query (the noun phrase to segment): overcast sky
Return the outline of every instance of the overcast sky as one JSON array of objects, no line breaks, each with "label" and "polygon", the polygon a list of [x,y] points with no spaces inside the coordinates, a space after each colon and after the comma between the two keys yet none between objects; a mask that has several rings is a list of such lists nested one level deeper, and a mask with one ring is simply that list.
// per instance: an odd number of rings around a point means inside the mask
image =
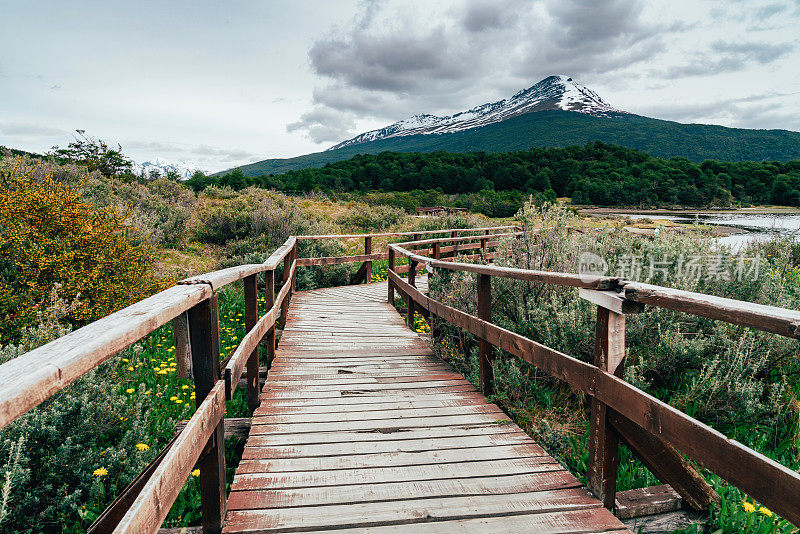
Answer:
[{"label": "overcast sky", "polygon": [[616,108],[656,118],[751,128],[800,129],[800,0],[733,1],[676,0],[643,2],[634,0],[452,1],[255,0],[249,1],[23,1],[0,0],[0,144],[38,152],[69,143],[74,129],[123,145],[123,151],[139,162],[159,156],[172,161],[192,161],[210,172],[265,158],[293,156],[318,151],[354,135],[420,113],[447,114],[503,98],[552,74],[566,74],[592,89]]}]

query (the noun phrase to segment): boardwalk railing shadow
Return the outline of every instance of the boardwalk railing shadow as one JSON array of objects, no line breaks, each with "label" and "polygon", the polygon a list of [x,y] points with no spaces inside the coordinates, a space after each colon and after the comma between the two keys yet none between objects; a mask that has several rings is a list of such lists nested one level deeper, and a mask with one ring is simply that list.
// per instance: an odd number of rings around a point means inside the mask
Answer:
[{"label": "boardwalk railing shadow", "polygon": [[[609,509],[615,506],[617,445],[626,444],[661,481],[670,484],[694,509],[706,509],[718,496],[684,458],[683,454],[724,478],[793,523],[800,524],[800,475],[722,434],[623,381],[625,315],[644,312],[644,305],[653,305],[767,331],[792,338],[800,338],[800,312],[611,278],[537,271],[464,263],[462,259],[492,261],[503,241],[521,235],[515,226],[419,232],[291,237],[262,264],[244,265],[193,277],[0,366],[0,429],[105,361],[163,325],[173,321],[177,347],[186,347],[183,368],[191,367],[195,382],[197,410],[182,430],[91,526],[90,532],[157,532],[194,466],[199,466],[204,532],[220,532],[225,515],[224,408],[244,376],[251,412],[259,403],[259,345],[265,345],[267,366],[274,359],[276,326],[285,322],[299,267],[362,262],[353,282],[369,282],[373,261],[388,259],[388,300],[393,304],[395,291],[407,301],[407,320],[413,321],[414,312],[436,316],[479,337],[480,382],[484,392],[491,392],[490,348],[497,347],[531,363],[592,397],[589,488]],[[579,288],[580,296],[598,305],[595,365],[588,364],[491,323],[491,277],[505,277]],[[416,274],[422,267],[475,273],[477,281],[478,316],[472,316],[428,297],[415,287]],[[217,289],[241,280],[244,286],[246,335],[227,359],[220,361]],[[314,239],[364,239],[364,255],[298,259],[298,241]],[[267,312],[259,318],[257,310],[257,277],[263,272]],[[412,242],[388,243],[386,253],[373,253],[373,240],[412,237]],[[275,273],[282,264],[283,280],[276,294]],[[408,265],[398,265],[399,259],[408,259]],[[449,237],[426,238],[447,233]]]}]

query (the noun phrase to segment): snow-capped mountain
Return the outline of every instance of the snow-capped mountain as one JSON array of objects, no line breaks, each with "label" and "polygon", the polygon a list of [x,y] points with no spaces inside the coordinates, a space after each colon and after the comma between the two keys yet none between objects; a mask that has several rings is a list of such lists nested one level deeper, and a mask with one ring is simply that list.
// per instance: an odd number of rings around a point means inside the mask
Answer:
[{"label": "snow-capped mountain", "polygon": [[548,77],[529,88],[520,91],[511,97],[496,102],[484,104],[467,111],[444,117],[426,114],[416,115],[383,128],[367,132],[340,143],[327,150],[334,150],[347,146],[392,137],[425,134],[439,134],[456,132],[479,127],[502,121],[521,114],[545,110],[562,110],[578,112],[600,117],[611,117],[627,113],[611,106],[593,91],[577,83],[570,77],[562,75]]},{"label": "snow-capped mountain", "polygon": [[172,172],[176,173],[179,179],[184,180],[191,178],[194,172],[201,170],[195,165],[189,162],[171,162],[157,156],[151,160],[143,162],[133,162],[132,170],[134,174],[141,175],[148,177],[155,171],[163,177]]}]

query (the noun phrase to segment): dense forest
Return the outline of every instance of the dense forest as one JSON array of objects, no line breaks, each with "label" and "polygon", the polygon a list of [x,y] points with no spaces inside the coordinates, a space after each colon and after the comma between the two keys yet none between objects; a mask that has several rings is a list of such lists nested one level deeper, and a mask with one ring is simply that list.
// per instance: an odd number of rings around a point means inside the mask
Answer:
[{"label": "dense forest", "polygon": [[800,161],[733,162],[710,160],[696,163],[684,158],[658,158],[641,151],[599,142],[561,148],[543,148],[501,153],[474,152],[460,153],[439,152],[423,153],[386,152],[374,155],[358,155],[348,160],[279,174],[247,177],[239,169],[214,178],[198,174],[186,183],[198,191],[209,185],[228,186],[238,190],[252,185],[289,192],[402,192],[458,194],[462,203],[481,198],[507,203],[507,211],[529,194],[572,198],[573,204],[592,204],[606,206],[721,206],[759,204],[800,206]]}]

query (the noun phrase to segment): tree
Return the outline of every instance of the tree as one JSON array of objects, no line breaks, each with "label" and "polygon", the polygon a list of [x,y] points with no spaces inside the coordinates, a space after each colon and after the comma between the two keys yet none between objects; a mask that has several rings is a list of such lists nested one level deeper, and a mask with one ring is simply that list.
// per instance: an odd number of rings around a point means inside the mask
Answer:
[{"label": "tree", "polygon": [[99,170],[105,176],[117,175],[132,168],[132,162],[122,152],[122,147],[118,144],[116,149],[110,148],[106,142],[86,135],[84,130],[75,130],[78,134],[66,149],[54,146],[48,155],[52,156],[60,163],[73,163],[86,166],[89,171]]}]

